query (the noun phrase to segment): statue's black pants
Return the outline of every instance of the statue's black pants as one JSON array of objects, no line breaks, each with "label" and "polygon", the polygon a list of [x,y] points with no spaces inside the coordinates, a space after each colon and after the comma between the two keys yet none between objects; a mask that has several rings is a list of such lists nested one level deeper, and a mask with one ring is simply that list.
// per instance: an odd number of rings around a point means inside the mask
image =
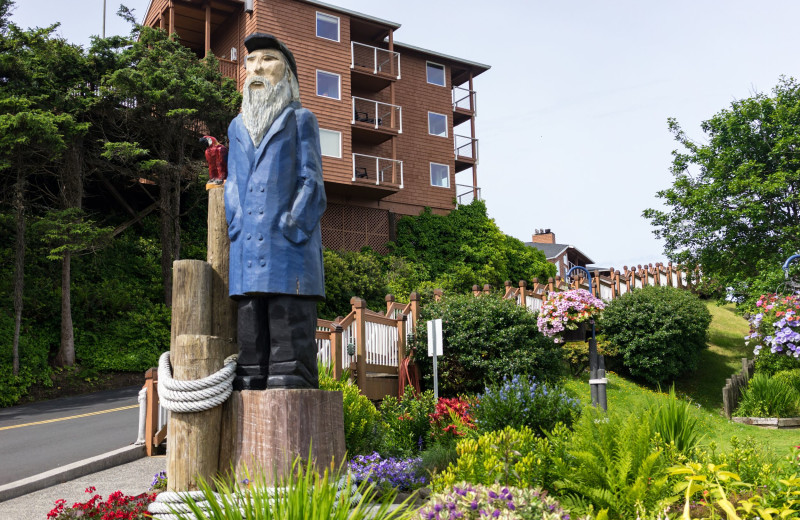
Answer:
[{"label": "statue's black pants", "polygon": [[262,390],[268,388],[318,388],[317,349],[315,337],[317,318],[315,300],[307,297],[287,295],[244,296],[238,303],[238,338],[239,352],[234,390]]}]

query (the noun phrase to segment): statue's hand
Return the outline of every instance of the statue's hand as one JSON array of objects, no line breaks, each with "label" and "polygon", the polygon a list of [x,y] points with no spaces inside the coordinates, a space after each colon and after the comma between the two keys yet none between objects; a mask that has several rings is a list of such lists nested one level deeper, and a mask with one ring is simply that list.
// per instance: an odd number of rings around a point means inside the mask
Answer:
[{"label": "statue's hand", "polygon": [[279,228],[285,237],[290,241],[296,244],[303,244],[310,238],[296,223],[290,212],[286,212],[280,217]]},{"label": "statue's hand", "polygon": [[242,228],[242,219],[241,212],[237,212],[228,223],[228,235],[231,240],[235,240],[240,233]]}]

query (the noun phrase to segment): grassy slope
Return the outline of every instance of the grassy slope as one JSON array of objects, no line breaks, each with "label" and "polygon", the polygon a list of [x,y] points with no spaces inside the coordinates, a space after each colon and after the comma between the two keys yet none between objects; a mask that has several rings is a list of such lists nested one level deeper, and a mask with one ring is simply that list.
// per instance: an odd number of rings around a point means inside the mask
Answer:
[{"label": "grassy slope", "polygon": [[[731,436],[742,438],[750,436],[768,450],[779,456],[787,455],[793,446],[800,444],[800,430],[767,430],[728,421],[721,413],[721,390],[727,377],[741,368],[741,358],[752,354],[744,344],[743,336],[748,332],[746,321],[734,313],[732,306],[720,307],[709,303],[713,319],[709,333],[709,349],[702,354],[698,371],[690,376],[674,382],[679,395],[688,396],[697,406],[692,409],[699,422],[704,437],[703,444],[713,441],[722,449],[729,449]],[[609,410],[631,410],[658,402],[666,397],[665,393],[635,383],[615,374],[610,374],[607,389]],[[588,377],[568,380],[566,386],[585,402],[589,401]]]}]

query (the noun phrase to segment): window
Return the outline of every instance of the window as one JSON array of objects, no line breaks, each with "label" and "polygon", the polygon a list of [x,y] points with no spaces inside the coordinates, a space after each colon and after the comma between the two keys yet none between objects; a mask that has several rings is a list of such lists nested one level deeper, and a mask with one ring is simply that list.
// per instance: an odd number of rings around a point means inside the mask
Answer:
[{"label": "window", "polygon": [[444,164],[434,163],[430,163],[431,185],[441,187],[448,188],[450,187],[449,176],[449,166]]},{"label": "window", "polygon": [[444,137],[447,137],[447,117],[446,115],[430,112],[428,112],[428,126],[429,134],[432,135]]},{"label": "window", "polygon": [[340,75],[317,70],[316,74],[317,88],[316,92],[318,96],[327,97],[339,100],[340,98]]},{"label": "window", "polygon": [[442,65],[430,62],[427,62],[427,83],[442,86],[446,86],[445,77],[445,67]]},{"label": "window", "polygon": [[322,38],[334,41],[339,42],[339,17],[334,16],[318,12],[316,14],[316,36]]},{"label": "window", "polygon": [[338,158],[341,158],[341,132],[323,129],[319,129],[320,138],[321,152],[323,156]]}]

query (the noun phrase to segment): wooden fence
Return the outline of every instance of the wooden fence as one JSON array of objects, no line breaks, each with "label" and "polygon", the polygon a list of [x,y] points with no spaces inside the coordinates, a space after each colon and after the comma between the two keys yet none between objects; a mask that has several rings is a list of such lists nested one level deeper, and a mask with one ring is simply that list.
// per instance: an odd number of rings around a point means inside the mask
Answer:
[{"label": "wooden fence", "polygon": [[[534,312],[538,312],[551,293],[580,288],[591,291],[593,295],[606,301],[614,299],[635,289],[650,286],[666,286],[693,290],[692,279],[697,279],[697,273],[690,278],[688,271],[669,264],[658,263],[629,268],[625,266],[622,272],[613,269],[602,271],[597,270],[592,273],[591,288],[586,277],[582,275],[574,277],[570,285],[559,276],[549,278],[547,283],[541,283],[534,277],[530,288],[525,280],[520,281],[516,288],[511,281],[505,282],[504,299],[515,299],[518,305],[523,306]],[[472,290],[474,294],[489,292],[491,288],[485,285],[482,291],[475,285]]]},{"label": "wooden fence", "polygon": [[740,372],[732,375],[732,377],[726,380],[726,385],[722,388],[723,400],[723,412],[728,419],[731,419],[733,413],[738,406],[742,394],[754,372],[754,360],[749,360],[746,358],[742,358],[742,368]]}]

